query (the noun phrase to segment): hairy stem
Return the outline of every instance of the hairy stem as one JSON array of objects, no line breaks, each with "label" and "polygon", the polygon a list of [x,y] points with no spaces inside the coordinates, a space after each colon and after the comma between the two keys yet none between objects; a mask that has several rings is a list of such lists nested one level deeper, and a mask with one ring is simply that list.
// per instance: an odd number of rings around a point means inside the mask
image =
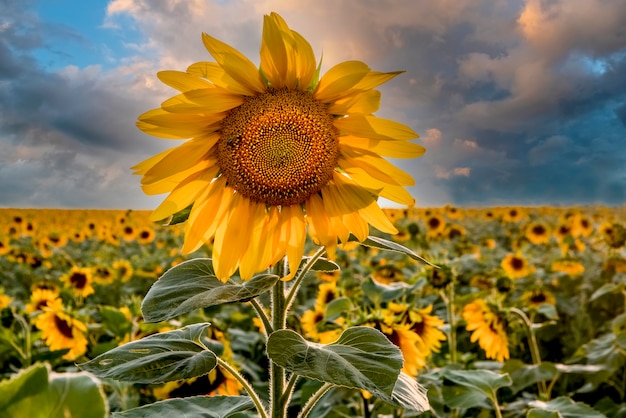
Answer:
[{"label": "hairy stem", "polygon": [[308,400],[296,418],[306,418],[320,399],[331,389],[334,385],[330,383],[324,383]]},{"label": "hairy stem", "polygon": [[256,392],[249,382],[231,365],[222,359],[217,356],[217,364],[229,373],[236,379],[238,380],[250,397],[254,404],[259,414],[259,418],[268,418],[267,412],[261,400]]}]

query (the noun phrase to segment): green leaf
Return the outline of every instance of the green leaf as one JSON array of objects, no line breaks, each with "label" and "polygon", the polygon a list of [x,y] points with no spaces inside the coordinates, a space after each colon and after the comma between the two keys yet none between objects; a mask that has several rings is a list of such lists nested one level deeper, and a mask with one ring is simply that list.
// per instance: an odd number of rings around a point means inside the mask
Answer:
[{"label": "green leaf", "polygon": [[623,286],[623,284],[619,283],[620,284],[612,283],[605,283],[604,285],[599,288],[591,295],[590,300],[591,301],[593,301],[607,294],[608,294],[620,291]]},{"label": "green leaf", "polygon": [[126,334],[130,332],[132,328],[132,324],[120,310],[114,307],[108,306],[103,306],[99,309],[102,316],[102,324],[104,328],[112,333],[117,336],[122,337]]},{"label": "green leaf", "polygon": [[548,320],[555,321],[559,319],[559,317],[555,306],[551,304],[543,303],[545,304],[541,304],[537,309],[537,312],[544,315]]},{"label": "green leaf", "polygon": [[270,290],[278,280],[278,276],[266,274],[254,276],[250,281],[239,284],[230,281],[226,283],[221,282],[214,274],[211,260],[205,257],[186,261],[170,269],[154,283],[143,300],[141,309],[146,322],[158,322],[170,319],[197,309],[229,303],[247,301]]},{"label": "green leaf", "polygon": [[237,413],[251,409],[254,405],[251,399],[246,396],[193,396],[188,398],[170,399],[161,401],[148,405],[113,414],[113,418],[159,418],[182,417],[207,418],[225,418]]},{"label": "green leaf", "polygon": [[327,321],[332,321],[342,316],[343,316],[353,308],[353,305],[351,299],[346,297],[342,297],[330,301],[326,307],[324,315],[324,319]]},{"label": "green leaf", "polygon": [[[412,250],[392,241],[386,240],[382,238],[374,236],[368,236],[366,240],[359,242],[363,245],[368,247],[397,252],[402,253],[406,255],[415,260],[420,261],[424,263],[433,267],[438,267],[433,264],[420,256],[414,253]],[[350,241],[358,241],[354,236],[350,236]]]},{"label": "green leaf", "polygon": [[487,398],[491,400],[495,399],[497,389],[512,385],[512,380],[508,374],[500,374],[485,370],[460,370],[446,369],[442,375],[444,379],[454,384],[452,385],[444,383],[443,392],[446,402],[450,407],[457,408],[467,408],[480,405]]},{"label": "green leaf", "polygon": [[562,416],[557,411],[553,411],[537,409],[532,409],[527,412],[526,418],[561,418]]},{"label": "green leaf", "polygon": [[389,285],[377,282],[370,277],[367,277],[364,281],[361,287],[368,299],[377,304],[397,299],[403,295],[410,287],[406,284],[402,282],[397,282],[389,284]]},{"label": "green leaf", "polygon": [[31,397],[45,390],[48,384],[48,368],[42,364],[36,364],[26,369],[20,370],[20,372],[9,379],[0,382],[0,411],[7,409],[8,405],[15,404],[25,398]]},{"label": "green leaf", "polygon": [[430,406],[426,390],[423,386],[418,383],[414,378],[407,374],[401,372],[394,388],[392,395],[392,402],[387,401],[395,406],[418,412],[422,412],[430,410]]},{"label": "green leaf", "polygon": [[557,367],[553,363],[547,362],[543,362],[539,365],[531,365],[525,364],[519,360],[511,360],[506,362],[501,371],[509,374],[513,382],[511,389],[514,394],[531,385],[541,381],[545,381],[553,379],[558,373]]},{"label": "green leaf", "polygon": [[173,225],[185,222],[188,218],[190,214],[191,210],[193,206],[193,203],[181,210],[172,215],[168,222],[165,223],[168,225]]},{"label": "green leaf", "polygon": [[190,325],[177,330],[152,335],[137,341],[130,342],[98,356],[94,359],[78,366],[83,369],[89,371],[102,378],[109,378],[129,382],[149,384],[161,383],[199,376],[209,373],[217,364],[216,355],[204,347],[200,340],[210,325],[209,323]]},{"label": "green leaf", "polygon": [[536,401],[529,402],[529,406],[532,408],[526,417],[536,417],[553,416],[555,415],[541,415],[540,411],[544,411],[555,412],[559,414],[557,416],[565,418],[606,418],[606,416],[588,405],[581,402],[575,402],[571,399],[567,397],[562,396],[548,402]]},{"label": "green leaf", "polygon": [[367,390],[374,395],[390,401],[399,374],[403,364],[403,359],[399,348],[394,345],[379,331],[369,327],[360,326],[347,329],[336,342],[326,345],[314,343],[305,340],[296,332],[289,330],[280,330],[271,334],[267,343],[267,353],[271,360],[278,365],[295,374],[345,387]]},{"label": "green leaf", "polygon": [[22,371],[12,379],[0,383],[0,418],[19,418],[24,417],[39,418],[91,417],[96,418],[108,416],[108,405],[100,383],[96,378],[86,372],[74,373],[49,373],[49,365],[38,364]]},{"label": "green leaf", "polygon": [[[331,272],[335,271],[340,270],[340,266],[336,263],[330,260],[323,258],[319,258],[313,263],[313,266],[309,269],[313,271],[326,272]],[[303,257],[300,267],[301,267],[313,257]]]}]

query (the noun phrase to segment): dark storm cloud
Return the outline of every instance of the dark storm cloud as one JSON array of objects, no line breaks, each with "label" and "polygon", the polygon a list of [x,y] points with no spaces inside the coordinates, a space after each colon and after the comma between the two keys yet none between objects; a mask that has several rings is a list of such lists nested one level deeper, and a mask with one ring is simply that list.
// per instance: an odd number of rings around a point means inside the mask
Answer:
[{"label": "dark storm cloud", "polygon": [[[419,205],[461,205],[626,203],[626,83],[622,82],[626,67],[626,4],[623,0],[460,0],[453,2],[417,2],[413,0],[303,0],[298,2],[238,0],[232,2],[144,0],[110,0],[103,25],[126,44],[125,57],[118,56],[114,69],[69,66],[53,72],[42,63],[36,51],[70,57],[77,53],[53,41],[64,38],[71,45],[88,42],[70,28],[52,25],[30,11],[32,3],[4,0],[6,12],[0,23],[0,205],[12,204],[106,207],[152,207],[154,200],[143,200],[137,180],[127,168],[171,144],[145,136],[134,128],[136,117],[173,93],[153,77],[161,69],[184,69],[192,62],[211,59],[202,46],[200,32],[206,32],[234,46],[257,63],[263,15],[275,10],[311,43],[324,71],[340,61],[360,59],[378,71],[407,70],[402,75],[382,86],[382,106],[377,115],[406,123],[420,133],[427,152],[421,159],[393,161],[415,177],[417,186],[410,188]],[[15,184],[24,192],[16,195]]]},{"label": "dark storm cloud", "polygon": [[143,80],[132,72],[133,61],[115,71],[104,72],[98,65],[84,68],[70,66],[57,70],[49,70],[37,58],[41,52],[71,57],[77,53],[70,45],[66,50],[55,45],[54,38],[82,42],[84,38],[69,28],[40,21],[38,16],[30,12],[33,3],[9,1],[0,22],[0,182],[0,206],[53,207],[94,207],[108,208],[144,206],[146,201],[129,167],[162,149],[134,127],[139,108],[148,108],[150,99],[132,91],[140,90],[150,97],[150,89],[145,89]]}]

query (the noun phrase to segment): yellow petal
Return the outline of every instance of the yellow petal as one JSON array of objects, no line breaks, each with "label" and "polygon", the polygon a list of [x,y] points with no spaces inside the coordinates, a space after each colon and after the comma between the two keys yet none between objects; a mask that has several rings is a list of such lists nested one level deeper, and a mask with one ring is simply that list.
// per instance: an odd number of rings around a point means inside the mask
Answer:
[{"label": "yellow petal", "polygon": [[209,184],[207,188],[197,199],[190,213],[185,229],[185,238],[182,251],[184,255],[196,250],[208,239],[214,234],[217,224],[221,222],[232,197],[232,189],[226,187],[226,179],[221,177]]},{"label": "yellow petal", "polygon": [[300,205],[293,205],[281,208],[287,212],[289,227],[289,241],[288,241],[286,253],[290,270],[290,273],[283,280],[289,280],[293,278],[299,266],[304,254],[304,249],[306,238],[306,229],[304,217],[304,214]]},{"label": "yellow petal", "polygon": [[157,77],[165,84],[179,91],[184,92],[192,90],[208,88],[213,87],[210,83],[197,77],[184,72],[169,70],[164,71],[157,72]]},{"label": "yellow petal", "polygon": [[242,54],[238,51],[230,46],[214,38],[207,34],[203,33],[202,38],[204,45],[209,52],[229,76],[249,90],[251,94],[264,92],[266,88],[255,65]]},{"label": "yellow petal", "polygon": [[264,257],[264,249],[267,245],[267,237],[264,228],[268,221],[268,218],[265,204],[262,203],[250,202],[251,214],[248,227],[250,232],[250,243],[241,258],[239,266],[240,270],[240,277],[244,280],[249,280],[257,272],[268,267],[268,264],[263,265]]},{"label": "yellow petal", "polygon": [[239,266],[239,260],[249,244],[250,233],[248,226],[251,208],[249,199],[244,197],[236,192],[228,209],[228,213],[223,222],[217,226],[213,248],[213,265],[216,276],[222,281],[225,282],[233,275]]},{"label": "yellow petal", "polygon": [[377,139],[388,139],[407,140],[419,137],[411,128],[398,122],[369,115],[354,114],[347,117],[335,119],[334,123],[335,127],[357,137]]},{"label": "yellow petal", "polygon": [[415,204],[415,200],[404,187],[396,184],[390,184],[379,180],[373,177],[364,170],[358,167],[351,167],[349,168],[344,168],[345,172],[356,182],[362,187],[374,195],[377,195],[401,204],[409,206],[413,206]]},{"label": "yellow petal", "polygon": [[249,96],[256,93],[242,85],[231,77],[215,62],[198,62],[189,66],[186,71],[190,75],[201,77],[206,79],[216,86],[229,90],[233,93]]},{"label": "yellow petal", "polygon": [[328,112],[335,115],[343,115],[355,113],[371,114],[377,111],[380,105],[381,92],[374,90],[370,90],[355,95],[349,96],[333,103],[328,107]]},{"label": "yellow petal", "polygon": [[207,188],[219,170],[219,166],[214,166],[213,168],[193,175],[181,182],[151,214],[150,221],[158,221],[166,218],[182,210],[194,202],[199,195]]},{"label": "yellow petal", "polygon": [[[343,200],[344,204],[348,210],[357,211],[360,217],[373,226],[383,232],[396,234],[397,230],[386,216],[373,197],[365,190],[360,187],[354,182],[342,174],[334,172],[333,177],[339,194],[339,198]],[[364,239],[358,238],[362,241]]]},{"label": "yellow petal", "polygon": [[332,244],[336,244],[337,238],[336,234],[334,234],[330,228],[330,220],[324,208],[324,203],[321,197],[317,193],[312,195],[307,199],[305,209],[306,207],[306,218],[308,223],[313,227],[315,236],[319,242],[315,244],[326,246]]},{"label": "yellow petal", "polygon": [[213,133],[208,136],[195,138],[188,141],[176,148],[146,172],[142,181],[143,184],[151,183],[171,176],[194,165],[201,159],[210,160],[215,164],[217,156],[212,156],[208,154],[216,154],[216,145],[221,134]]},{"label": "yellow petal", "polygon": [[219,122],[225,117],[225,113],[220,114],[202,115],[177,114],[168,112],[162,109],[158,108],[149,111],[139,116],[139,121],[136,126],[147,134],[170,139],[186,139],[198,135],[216,131],[220,126]]},{"label": "yellow petal", "polygon": [[137,164],[131,168],[135,172],[132,174],[138,175],[142,175],[176,149],[177,147],[172,148],[168,149],[159,153]]},{"label": "yellow petal", "polygon": [[372,139],[355,137],[355,136],[346,135],[339,137],[339,141],[342,146],[348,146],[380,155],[393,158],[417,158],[424,154],[426,150],[421,145],[406,141],[394,140]]},{"label": "yellow petal", "polygon": [[340,204],[337,200],[336,193],[333,193],[330,189],[336,186],[333,181],[329,181],[325,187],[321,191],[325,210],[328,216],[328,219],[331,225],[331,231],[335,231],[334,232],[341,242],[345,242],[349,239],[350,232],[349,228],[344,224],[342,218],[344,213],[341,209]]},{"label": "yellow petal", "polygon": [[314,98],[324,103],[329,103],[346,94],[346,92],[360,81],[369,71],[369,67],[361,61],[347,61],[336,65],[326,72],[319,82],[314,93]]},{"label": "yellow petal", "polygon": [[354,88],[356,90],[369,90],[374,88],[394,78],[398,75],[404,73],[404,71],[384,72],[378,72],[372,71],[365,75]]},{"label": "yellow petal", "polygon": [[187,178],[192,175],[211,168],[216,164],[216,159],[209,159],[207,160],[200,160],[187,168],[176,172],[167,177],[151,180],[149,183],[142,179],[142,189],[145,193],[150,195],[166,193],[171,191]]},{"label": "yellow petal", "polygon": [[297,78],[300,90],[306,90],[310,84],[316,71],[316,62],[314,53],[312,47],[305,38],[295,31],[291,31],[296,47],[295,63]]},{"label": "yellow petal", "polygon": [[260,64],[272,87],[281,88],[285,85],[286,78],[289,68],[289,62],[285,42],[283,39],[283,32],[279,26],[281,22],[276,18],[277,14],[273,14],[269,16],[264,16],[264,20],[261,49],[260,50]]},{"label": "yellow petal", "polygon": [[357,152],[356,149],[340,145],[341,158],[337,161],[340,167],[345,169],[353,167],[358,167],[363,169],[369,173],[373,177],[389,184],[396,184],[410,186],[415,185],[415,180],[407,173],[393,165],[383,158],[376,155],[364,152]]},{"label": "yellow petal", "polygon": [[244,97],[221,88],[217,87],[211,87],[197,90],[193,90],[173,97],[163,102],[162,107],[165,111],[176,113],[200,113],[213,114],[225,112],[241,105],[244,101]]}]

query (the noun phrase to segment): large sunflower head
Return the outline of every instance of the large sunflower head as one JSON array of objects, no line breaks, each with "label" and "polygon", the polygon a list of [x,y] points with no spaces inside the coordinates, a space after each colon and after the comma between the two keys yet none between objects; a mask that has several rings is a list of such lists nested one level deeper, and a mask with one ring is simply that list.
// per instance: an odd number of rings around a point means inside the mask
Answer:
[{"label": "large sunflower head", "polygon": [[224,281],[238,269],[241,277],[247,279],[286,256],[290,265],[297,266],[303,254],[307,230],[316,244],[325,246],[332,256],[338,242],[346,242],[351,233],[362,241],[368,236],[370,225],[386,233],[398,232],[376,203],[379,196],[407,205],[415,203],[404,187],[415,184],[410,176],[389,163],[382,157],[407,158],[420,156],[425,151],[421,146],[407,141],[418,136],[410,127],[372,115],[379,108],[380,94],[375,88],[400,74],[376,72],[360,61],[347,61],[332,67],[321,78],[312,47],[301,35],[290,29],[278,14],[271,13],[264,21],[259,68],[232,47],[206,34],[201,39],[215,61],[193,63],[186,72],[164,71],[157,74],[160,80],[181,92],[139,117],[138,127],[148,134],[169,139],[190,139],[181,145],[158,154],[134,167],[147,194],[170,193],[150,217],[154,220],[164,219],[190,206],[183,251],[188,254],[213,239],[213,261],[216,275]]},{"label": "large sunflower head", "polygon": [[86,352],[88,341],[85,335],[87,328],[85,324],[77,319],[66,313],[63,307],[61,299],[55,299],[43,307],[44,312],[36,317],[35,326],[42,331],[42,338],[52,351],[66,349],[70,350],[62,357],[70,361],[74,360]]}]

